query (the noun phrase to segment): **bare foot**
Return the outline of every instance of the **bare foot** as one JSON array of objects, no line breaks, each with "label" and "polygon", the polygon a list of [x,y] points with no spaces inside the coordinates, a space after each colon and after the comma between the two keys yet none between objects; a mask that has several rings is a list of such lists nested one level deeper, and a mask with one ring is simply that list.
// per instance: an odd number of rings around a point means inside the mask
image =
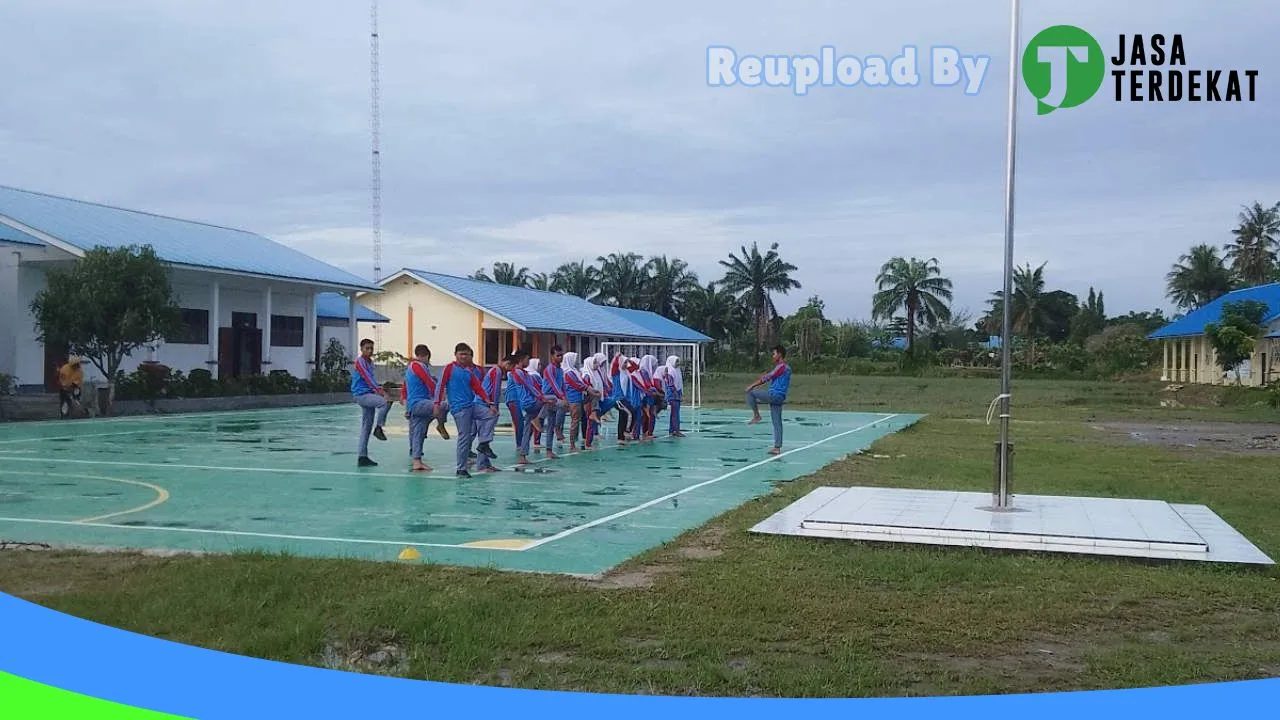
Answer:
[{"label": "bare foot", "polygon": [[762,422],[762,418],[759,416],[755,416],[749,420],[746,424],[751,425],[756,424]]},{"label": "bare foot", "polygon": [[780,448],[778,448],[774,447],[769,450],[769,454],[772,455],[779,455],[781,452]]},{"label": "bare foot", "polygon": [[414,461],[411,470],[414,472],[430,472],[432,468],[419,461]]}]

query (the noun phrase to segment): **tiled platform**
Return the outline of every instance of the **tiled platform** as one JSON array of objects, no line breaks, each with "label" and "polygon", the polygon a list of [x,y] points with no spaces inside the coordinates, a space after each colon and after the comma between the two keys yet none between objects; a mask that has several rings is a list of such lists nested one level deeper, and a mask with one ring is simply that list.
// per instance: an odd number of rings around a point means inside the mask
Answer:
[{"label": "tiled platform", "polygon": [[1274,562],[1207,507],[1146,500],[1016,495],[1012,510],[994,511],[990,493],[872,488],[821,488],[817,489],[752,529],[758,533],[871,541],[983,547],[1006,549],[1269,565]]}]

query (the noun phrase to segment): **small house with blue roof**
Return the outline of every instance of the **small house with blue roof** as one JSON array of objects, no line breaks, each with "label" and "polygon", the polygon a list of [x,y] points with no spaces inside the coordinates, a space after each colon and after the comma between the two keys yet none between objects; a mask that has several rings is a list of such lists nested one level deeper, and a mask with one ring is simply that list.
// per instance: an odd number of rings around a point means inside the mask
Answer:
[{"label": "small house with blue roof", "polygon": [[[66,359],[65,348],[45,347],[38,341],[29,305],[44,287],[48,269],[68,266],[92,248],[150,245],[170,269],[170,278],[181,308],[183,327],[171,336],[125,360],[121,370],[129,373],[144,361],[157,361],[182,372],[208,368],[216,377],[245,377],[282,369],[297,377],[309,377],[320,353],[322,336],[340,326],[343,345],[353,349],[359,322],[383,322],[387,320],[356,304],[356,294],[379,291],[375,284],[267,238],[248,231],[13,188],[0,185],[0,372],[15,377],[19,387],[57,389],[57,369]],[[96,368],[85,366],[87,379],[98,380]]]},{"label": "small house with blue roof", "polygon": [[635,343],[633,352],[656,354],[662,345],[689,344],[692,348],[711,341],[710,337],[653,312],[599,305],[574,295],[506,285],[405,267],[379,283],[383,291],[380,311],[388,318],[387,337],[403,338],[407,356],[416,344],[426,344],[432,351],[434,361],[450,357],[457,342],[469,343],[479,363],[493,364],[516,348],[529,347],[534,356],[546,359],[553,345],[583,355],[599,351],[602,342]]},{"label": "small house with blue roof", "polygon": [[[1201,384],[1222,384],[1229,381],[1234,384],[1238,373],[1240,384],[1250,386],[1268,385],[1280,378],[1280,322],[1280,283],[1272,283],[1238,290],[1225,294],[1152,333],[1148,337],[1161,343],[1163,347],[1162,381]],[[1221,319],[1224,306],[1229,303],[1247,300],[1262,302],[1268,308],[1264,316],[1262,337],[1256,345],[1253,355],[1234,372],[1227,374],[1218,366],[1216,355],[1205,333],[1208,325]]]}]

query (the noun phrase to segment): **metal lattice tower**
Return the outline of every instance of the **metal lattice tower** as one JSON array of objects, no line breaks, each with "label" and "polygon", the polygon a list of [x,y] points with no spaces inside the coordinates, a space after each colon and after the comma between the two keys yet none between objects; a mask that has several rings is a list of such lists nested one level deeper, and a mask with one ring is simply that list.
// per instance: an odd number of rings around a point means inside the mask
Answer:
[{"label": "metal lattice tower", "polygon": [[[371,101],[372,139],[372,223],[373,245],[373,281],[376,283],[382,279],[381,194],[380,125],[380,105],[378,7],[378,0],[372,0],[371,9]],[[374,339],[381,350],[381,324],[374,324]],[[372,298],[375,311],[381,312],[381,294],[375,293]]]}]

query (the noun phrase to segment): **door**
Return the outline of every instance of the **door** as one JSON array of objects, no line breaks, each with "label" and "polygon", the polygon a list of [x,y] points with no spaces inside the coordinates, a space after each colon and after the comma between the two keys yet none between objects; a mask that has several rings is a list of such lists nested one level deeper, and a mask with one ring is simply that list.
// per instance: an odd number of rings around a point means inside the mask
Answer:
[{"label": "door", "polygon": [[236,356],[235,377],[240,378],[261,374],[262,342],[262,330],[257,328],[238,328],[236,332]]},{"label": "door", "polygon": [[56,392],[60,390],[61,386],[59,379],[59,370],[68,359],[68,353],[65,347],[52,343],[46,343],[44,347],[44,384],[47,391]]},{"label": "door", "polygon": [[235,377],[235,371],[234,360],[236,356],[234,339],[236,334],[233,328],[221,327],[218,330],[219,341],[218,368],[217,376],[221,379],[229,379]]}]

